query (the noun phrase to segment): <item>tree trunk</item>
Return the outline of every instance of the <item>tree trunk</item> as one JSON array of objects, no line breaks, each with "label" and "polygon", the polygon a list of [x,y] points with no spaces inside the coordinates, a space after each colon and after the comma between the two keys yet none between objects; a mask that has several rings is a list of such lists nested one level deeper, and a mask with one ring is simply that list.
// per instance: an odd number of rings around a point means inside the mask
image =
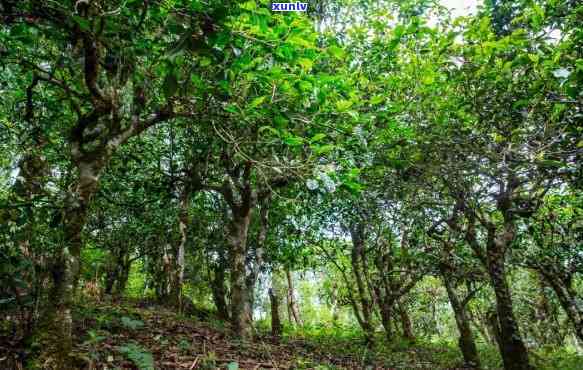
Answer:
[{"label": "tree trunk", "polygon": [[385,334],[388,341],[390,341],[393,339],[392,322],[392,314],[391,310],[392,308],[387,304],[388,303],[383,301],[380,305],[379,310],[380,311],[381,323],[385,331]]},{"label": "tree trunk", "polygon": [[278,338],[282,335],[282,325],[281,321],[280,314],[281,299],[276,278],[275,272],[272,272],[272,282],[271,287],[269,290],[269,295],[271,307],[271,333],[273,337]]},{"label": "tree trunk", "polygon": [[113,296],[114,300],[118,300],[123,295],[128,278],[132,262],[129,257],[129,252],[125,244],[120,244],[110,249],[111,256],[106,269],[105,278],[105,283],[104,294]]},{"label": "tree trunk", "polygon": [[583,343],[583,306],[578,303],[577,295],[570,282],[565,279],[561,279],[559,274],[555,273],[550,273],[544,272],[543,276],[548,283],[552,288],[556,295],[562,308],[573,325],[575,334],[579,340]]},{"label": "tree trunk", "polygon": [[112,267],[111,266],[106,273],[105,278],[105,283],[104,294],[108,295],[112,294],[116,278],[116,269]]},{"label": "tree trunk", "polygon": [[287,319],[289,324],[293,326],[294,320],[291,308],[290,297],[288,290],[287,292],[288,294],[285,295],[286,301],[286,305]]},{"label": "tree trunk", "polygon": [[35,341],[41,345],[40,363],[48,363],[47,369],[51,369],[58,370],[68,368],[69,361],[68,356],[72,348],[72,322],[71,309],[73,302],[73,288],[74,280],[72,262],[73,258],[66,249],[61,252],[60,258],[52,264],[51,273],[53,281],[53,285],[49,292],[50,300],[44,312],[39,326],[37,329]]},{"label": "tree trunk", "polygon": [[490,332],[488,324],[483,321],[484,320],[477,319],[473,320],[472,318],[472,323],[478,331],[484,340],[486,342],[492,345],[497,345],[496,339],[493,336]]},{"label": "tree trunk", "polygon": [[486,313],[486,320],[487,330],[491,338],[493,338],[493,344],[496,344],[500,349],[503,345],[498,317],[495,309],[493,309]]},{"label": "tree trunk", "polygon": [[493,231],[489,231],[487,252],[488,270],[492,286],[494,290],[496,298],[496,308],[500,332],[500,349],[503,360],[505,370],[533,370],[529,363],[528,354],[519,331],[518,325],[513,312],[513,307],[510,290],[506,279],[505,262],[505,251],[508,244],[512,237],[507,234],[512,232],[507,229],[504,234],[499,238],[493,238]]},{"label": "tree trunk", "polygon": [[173,272],[175,264],[173,260],[175,255],[171,244],[167,243],[162,247],[161,265],[159,268],[158,273],[153,275],[154,276],[159,275],[153,280],[156,287],[156,295],[159,303],[166,304],[170,302],[171,298]]},{"label": "tree trunk", "polygon": [[334,286],[332,294],[331,310],[332,312],[332,323],[335,327],[336,326],[338,325],[339,315],[339,310],[340,308],[338,302],[338,298],[336,295],[336,286]]},{"label": "tree trunk", "polygon": [[269,199],[265,199],[262,203],[260,213],[260,224],[256,242],[251,251],[248,251],[249,259],[249,271],[246,278],[247,293],[247,305],[248,303],[247,311],[250,315],[250,320],[253,321],[252,313],[253,314],[255,299],[255,287],[263,261],[264,247],[267,236],[268,229],[269,209]]},{"label": "tree trunk", "polygon": [[220,264],[213,267],[213,275],[211,283],[211,287],[213,299],[215,305],[217,310],[218,316],[221,320],[227,321],[231,320],[229,319],[228,306],[226,300],[225,275],[225,268],[224,264]]},{"label": "tree trunk", "polygon": [[416,341],[415,340],[415,337],[413,331],[412,324],[409,316],[405,308],[402,304],[399,304],[399,313],[401,320],[403,330],[403,334],[406,339],[412,342]]},{"label": "tree trunk", "polygon": [[38,341],[41,345],[40,361],[49,361],[50,365],[49,369],[64,369],[69,368],[68,357],[72,347],[72,321],[71,310],[80,270],[80,256],[82,245],[82,238],[81,234],[86,222],[89,204],[98,187],[98,179],[103,166],[103,162],[97,161],[93,163],[78,163],[79,177],[74,190],[68,196],[66,202],[67,206],[63,215],[64,242],[56,252],[50,269],[53,280],[53,285],[49,295],[50,299],[37,334]]},{"label": "tree trunk", "polygon": [[219,256],[217,264],[213,264],[212,268],[211,287],[212,295],[219,319],[226,321],[230,321],[228,306],[226,301],[227,291],[225,284],[225,279],[227,267],[223,248],[221,247],[218,251]]},{"label": "tree trunk", "polygon": [[356,282],[360,300],[362,315],[362,326],[367,342],[372,342],[374,337],[373,333],[374,331],[371,324],[372,308],[371,300],[369,298],[369,293],[366,289],[364,276],[362,276],[368,272],[361,270],[361,266],[366,266],[364,260],[366,257],[364,251],[364,227],[362,223],[358,223],[350,226],[350,232],[353,246],[351,256],[351,261],[352,269]]},{"label": "tree trunk", "polygon": [[180,202],[180,208],[178,217],[180,237],[179,242],[175,249],[175,255],[173,259],[174,265],[171,273],[170,304],[178,308],[179,311],[182,311],[182,288],[184,279],[185,263],[185,248],[187,240],[187,230],[189,223],[188,208],[190,196],[190,187],[185,187],[182,192]]},{"label": "tree trunk", "polygon": [[247,236],[252,212],[251,208],[244,207],[234,211],[232,219],[229,226],[229,235],[231,271],[230,277],[231,293],[231,324],[235,334],[243,338],[247,338],[251,337],[251,323],[249,319],[248,304],[246,280],[246,264],[245,266]]},{"label": "tree trunk", "polygon": [[465,305],[460,301],[451,280],[451,276],[448,276],[447,271],[442,267],[442,279],[447,292],[452,309],[453,309],[456,323],[460,336],[458,342],[459,347],[462,353],[464,360],[464,366],[471,369],[476,369],[480,368],[480,363],[477,349],[471,329]]},{"label": "tree trunk", "polygon": [[[38,76],[34,75],[32,81],[26,90],[26,102],[24,118],[30,131],[26,134],[32,143],[25,151],[18,163],[19,172],[12,188],[12,194],[16,195],[10,202],[18,203],[24,202],[27,215],[25,224],[21,227],[21,232],[15,235],[21,254],[20,258],[30,261],[30,267],[19,269],[19,278],[26,285],[14,284],[8,284],[10,289],[22,311],[23,316],[19,323],[26,337],[31,335],[34,327],[39,305],[43,304],[42,299],[43,282],[49,279],[46,270],[46,251],[35,249],[34,240],[34,235],[37,210],[34,203],[35,197],[44,194],[50,171],[49,163],[43,154],[44,147],[49,143],[41,128],[39,120],[35,118],[34,101],[34,90],[39,82]],[[25,297],[34,304],[22,304],[22,299]]]},{"label": "tree trunk", "polygon": [[299,311],[294,295],[294,288],[292,276],[290,270],[286,267],[286,275],[288,286],[287,296],[288,298],[288,308],[297,326],[303,326],[299,312]]},{"label": "tree trunk", "polygon": [[115,288],[113,294],[114,300],[118,300],[124,295],[128,280],[132,262],[127,255],[125,259],[122,263],[119,268],[119,274],[116,281]]}]

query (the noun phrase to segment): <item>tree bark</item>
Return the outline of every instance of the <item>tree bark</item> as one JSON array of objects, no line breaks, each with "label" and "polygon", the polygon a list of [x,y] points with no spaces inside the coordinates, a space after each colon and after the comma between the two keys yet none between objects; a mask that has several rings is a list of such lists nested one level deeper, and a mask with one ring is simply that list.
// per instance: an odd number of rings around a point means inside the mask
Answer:
[{"label": "tree bark", "polygon": [[369,297],[370,295],[366,288],[364,275],[368,272],[361,270],[361,266],[366,266],[365,260],[366,256],[364,250],[364,226],[361,222],[350,226],[350,233],[353,246],[351,254],[351,261],[352,269],[357,286],[360,301],[362,316],[362,322],[361,326],[364,332],[367,342],[372,342],[374,337],[374,331],[371,323],[372,313],[372,303]]},{"label": "tree bark", "polygon": [[246,247],[248,230],[252,212],[252,208],[248,207],[242,207],[233,211],[233,216],[229,226],[230,261],[231,269],[230,279],[231,291],[231,320],[232,328],[236,335],[246,338],[251,337],[251,323],[249,319],[248,304],[246,278],[246,266],[245,262],[247,249]]},{"label": "tree bark", "polygon": [[502,355],[504,366],[506,370],[533,370],[529,363],[528,354],[520,333],[513,311],[513,305],[510,290],[506,279],[505,262],[505,251],[510,242],[514,239],[514,230],[513,225],[506,224],[503,235],[495,237],[493,229],[489,230],[487,251],[488,271],[493,289],[496,297],[496,308],[500,332],[500,350]]},{"label": "tree bark", "polygon": [[303,324],[299,312],[298,306],[294,296],[294,289],[293,280],[290,269],[286,267],[286,276],[288,287],[287,295],[288,299],[288,308],[297,326],[302,326]]},{"label": "tree bark", "polygon": [[282,335],[282,326],[280,314],[281,299],[278,285],[275,272],[272,271],[272,282],[271,287],[269,290],[269,295],[271,307],[271,333],[273,337],[278,338]]},{"label": "tree bark", "polygon": [[269,212],[269,199],[263,199],[262,202],[260,212],[260,222],[258,235],[254,245],[248,253],[248,260],[249,270],[246,277],[247,295],[247,305],[248,303],[247,311],[249,312],[251,322],[253,319],[252,315],[255,304],[255,287],[263,261],[264,248],[268,230]]},{"label": "tree bark", "polygon": [[68,368],[68,356],[72,347],[72,321],[71,310],[80,270],[80,255],[83,243],[81,234],[86,221],[89,204],[98,187],[99,176],[104,166],[105,158],[101,158],[92,162],[81,162],[77,164],[79,175],[77,183],[66,199],[66,207],[63,217],[64,240],[61,248],[57,250],[50,268],[53,284],[50,294],[51,300],[47,307],[37,333],[38,341],[41,345],[42,350],[40,361],[48,359],[52,360],[50,369],[63,369]]},{"label": "tree bark", "polygon": [[[505,266],[506,258],[506,251],[514,241],[516,234],[514,220],[508,209],[509,205],[508,192],[502,194],[498,200],[498,208],[503,213],[504,219],[502,226],[498,226],[488,219],[479,221],[485,226],[487,231],[486,250],[485,257],[483,250],[476,237],[475,222],[476,215],[469,210],[468,215],[469,226],[465,233],[465,237],[477,257],[485,264],[496,299],[496,309],[497,325],[492,326],[495,330],[495,335],[506,370],[533,370],[529,363],[528,353],[521,336],[518,325],[513,312],[513,305],[510,290],[507,281]],[[452,221],[453,228],[458,229]]]},{"label": "tree bark", "polygon": [[392,322],[392,308],[384,301],[380,304],[379,308],[381,320],[381,323],[385,331],[386,338],[390,341],[393,339]]},{"label": "tree bark", "polygon": [[110,258],[106,268],[104,293],[107,295],[111,295],[116,300],[120,298],[124,293],[126,284],[129,276],[129,271],[131,267],[132,261],[130,258],[127,242],[121,240],[118,245],[110,246]]},{"label": "tree bark", "polygon": [[500,326],[497,313],[494,307],[488,312],[486,314],[486,319],[487,331],[491,334],[489,334],[492,339],[493,337],[493,343],[497,345],[500,349],[503,346],[502,335],[501,336]]},{"label": "tree bark", "polygon": [[471,369],[480,369],[480,364],[479,357],[473,334],[471,328],[465,305],[460,300],[457,295],[455,288],[452,283],[451,278],[444,267],[441,267],[442,275],[442,279],[447,292],[452,309],[453,309],[456,323],[460,336],[458,342],[459,347],[462,353],[464,360],[464,366]]},{"label": "tree bark", "polygon": [[[99,187],[99,179],[110,158],[120,145],[149,127],[170,117],[170,112],[165,110],[150,117],[147,122],[142,122],[138,117],[133,117],[129,127],[124,130],[121,129],[121,122],[109,120],[115,108],[110,101],[97,103],[93,101],[93,108],[89,113],[80,116],[76,125],[71,132],[70,145],[71,143],[70,158],[78,173],[76,181],[72,184],[65,200],[65,206],[61,222],[64,233],[63,242],[55,253],[50,269],[53,280],[53,286],[51,294],[51,301],[46,310],[37,335],[41,344],[42,352],[39,357],[40,361],[47,359],[55,360],[50,364],[55,369],[69,369],[68,356],[72,347],[71,331],[72,327],[71,309],[80,271],[80,256],[83,245],[82,232],[86,222],[90,204]],[[86,54],[86,76],[89,80],[96,79],[98,66],[94,40],[90,40],[84,45]],[[90,131],[97,128],[101,134],[94,135]],[[108,125],[115,128],[111,131],[104,128]]]},{"label": "tree bark", "polygon": [[412,342],[416,341],[415,340],[415,337],[413,332],[412,323],[408,314],[405,308],[402,304],[399,304],[399,313],[401,320],[403,330],[403,334],[406,339]]},{"label": "tree bark", "polygon": [[561,306],[567,315],[573,326],[577,338],[583,343],[583,305],[579,304],[577,294],[571,283],[570,279],[561,279],[561,276],[556,271],[550,272],[545,271],[541,274],[554,291],[558,299]]},{"label": "tree bark", "polygon": [[217,263],[212,265],[212,275],[210,278],[212,295],[219,319],[226,321],[230,321],[228,305],[226,300],[227,294],[225,283],[227,267],[227,263],[223,246],[222,245],[217,249],[218,259]]},{"label": "tree bark", "polygon": [[[23,314],[23,319],[20,324],[23,329],[25,337],[31,336],[38,312],[38,307],[41,303],[43,282],[49,278],[46,272],[46,259],[43,254],[34,248],[34,229],[37,211],[35,209],[34,198],[45,193],[45,188],[50,170],[49,164],[42,151],[48,142],[40,127],[37,119],[35,119],[33,97],[35,88],[39,81],[38,77],[34,76],[31,84],[26,91],[27,98],[24,118],[31,130],[29,135],[33,142],[32,146],[27,148],[22,158],[18,163],[19,172],[12,189],[13,194],[17,195],[15,203],[23,201],[28,204],[26,208],[27,218],[20,234],[17,238],[22,258],[31,262],[31,268],[21,269],[19,273],[21,279],[27,285],[23,288],[14,284],[8,284],[18,303]],[[25,296],[32,297],[33,304],[20,304]]]},{"label": "tree bark", "polygon": [[187,242],[189,221],[188,208],[190,197],[190,189],[187,185],[183,190],[180,199],[180,206],[178,218],[178,222],[180,237],[178,244],[175,249],[175,254],[173,259],[174,265],[171,272],[171,276],[170,280],[171,284],[170,293],[170,304],[178,308],[179,311],[182,311],[182,288],[184,279],[185,263],[185,247]]},{"label": "tree bark", "polygon": [[225,268],[226,268],[224,264],[220,264],[213,267],[213,275],[211,283],[211,287],[213,299],[214,303],[216,307],[219,319],[226,321],[230,320],[229,316],[228,307],[226,300],[225,275]]}]

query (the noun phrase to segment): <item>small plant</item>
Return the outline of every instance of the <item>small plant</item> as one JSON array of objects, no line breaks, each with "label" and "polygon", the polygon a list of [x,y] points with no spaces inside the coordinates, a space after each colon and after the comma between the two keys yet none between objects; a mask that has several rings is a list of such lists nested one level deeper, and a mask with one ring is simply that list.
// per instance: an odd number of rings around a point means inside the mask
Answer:
[{"label": "small plant", "polygon": [[146,350],[142,347],[135,343],[129,343],[123,346],[118,347],[118,351],[131,361],[141,370],[155,370],[154,363],[152,354]]},{"label": "small plant", "polygon": [[121,318],[121,322],[123,326],[129,329],[134,330],[141,328],[144,326],[144,322],[140,320],[133,319],[125,316]]},{"label": "small plant", "polygon": [[214,352],[208,352],[201,360],[199,367],[200,370],[213,370],[217,369],[217,358]]},{"label": "small plant", "polygon": [[186,354],[191,348],[191,343],[184,339],[182,339],[178,344],[178,348],[180,349],[182,353]]},{"label": "small plant", "polygon": [[108,329],[112,327],[112,323],[113,319],[112,316],[106,313],[100,313],[95,316],[95,320],[97,321],[97,326],[100,328],[108,328]]},{"label": "small plant", "polygon": [[94,369],[96,363],[99,359],[98,344],[106,338],[105,336],[99,335],[97,331],[93,330],[88,330],[88,339],[84,343],[85,346],[86,344],[89,348],[88,360],[89,364],[89,369]]}]

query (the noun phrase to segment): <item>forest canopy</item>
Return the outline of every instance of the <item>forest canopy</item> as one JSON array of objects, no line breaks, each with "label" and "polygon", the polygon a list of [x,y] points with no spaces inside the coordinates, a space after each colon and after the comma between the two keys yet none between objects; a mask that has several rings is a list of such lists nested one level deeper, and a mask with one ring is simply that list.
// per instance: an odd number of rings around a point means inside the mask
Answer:
[{"label": "forest canopy", "polygon": [[270,1],[160,0],[0,0],[0,369],[55,369],[367,368],[488,369],[582,369],[583,356],[583,6],[575,0],[483,0],[471,12],[448,9],[447,3],[429,0],[308,0],[307,11],[274,12]]}]

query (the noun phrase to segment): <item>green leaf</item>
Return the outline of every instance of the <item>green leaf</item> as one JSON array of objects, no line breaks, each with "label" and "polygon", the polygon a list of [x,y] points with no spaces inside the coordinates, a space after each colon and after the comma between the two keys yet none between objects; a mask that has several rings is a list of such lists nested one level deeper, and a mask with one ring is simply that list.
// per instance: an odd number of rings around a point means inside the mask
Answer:
[{"label": "green leaf", "polygon": [[306,72],[311,70],[313,66],[313,61],[309,59],[305,58],[300,58],[298,61],[298,62]]},{"label": "green leaf", "polygon": [[90,28],[90,22],[86,19],[76,15],[73,15],[73,20],[78,24],[80,29],[83,31],[88,31]]},{"label": "green leaf", "polygon": [[554,160],[543,160],[538,162],[542,167],[549,168],[556,168],[563,167],[565,164],[562,162]]},{"label": "green leaf", "polygon": [[333,45],[331,47],[330,45],[327,49],[328,54],[334,58],[338,59],[342,59],[345,57],[345,53],[343,49],[337,46]]},{"label": "green leaf", "polygon": [[305,91],[311,91],[313,87],[313,86],[310,82],[306,81],[301,81],[300,80],[299,85],[300,90]]},{"label": "green leaf", "polygon": [[276,55],[280,57],[285,60],[289,60],[293,59],[294,55],[294,48],[290,45],[287,44],[283,44],[278,47],[275,51]]},{"label": "green leaf", "polygon": [[303,140],[301,137],[293,136],[288,136],[283,140],[287,145],[292,146],[298,146],[303,144]]},{"label": "green leaf", "polygon": [[199,64],[202,67],[206,67],[212,64],[212,60],[211,59],[207,57],[204,57],[200,59]]},{"label": "green leaf", "polygon": [[348,173],[347,175],[352,178],[353,177],[355,177],[359,175],[361,171],[359,168],[352,168]]},{"label": "green leaf", "polygon": [[359,183],[351,180],[346,180],[348,181],[344,181],[342,184],[347,187],[350,192],[354,194],[357,194],[361,192],[363,188],[362,184]]},{"label": "green leaf", "polygon": [[307,49],[313,48],[314,45],[311,42],[301,35],[294,35],[289,37],[286,41],[292,45],[297,47],[300,48],[309,48]]},{"label": "green leaf", "polygon": [[269,126],[263,126],[259,128],[258,132],[261,133],[264,131],[268,131],[276,136],[278,136],[279,138],[280,134],[279,131],[273,127]]},{"label": "green leaf", "polygon": [[422,83],[426,85],[430,85],[434,83],[435,79],[433,75],[431,74],[429,74],[422,78]]},{"label": "green leaf", "polygon": [[340,112],[344,112],[348,110],[352,105],[352,102],[348,100],[341,100],[337,102],[336,103],[336,109]]},{"label": "green leaf", "polygon": [[329,145],[319,146],[312,146],[312,149],[316,155],[320,155],[328,153],[334,150],[335,148],[335,146],[330,144]]},{"label": "green leaf", "polygon": [[251,0],[253,1],[248,1],[240,5],[241,8],[247,10],[256,10],[257,8],[257,6],[256,1],[255,1]]},{"label": "green leaf", "polygon": [[191,77],[191,81],[195,87],[202,89],[206,86],[205,85],[202,79],[196,74],[192,74]]},{"label": "green leaf", "polygon": [[262,104],[266,99],[268,97],[264,96],[260,96],[252,100],[253,101],[249,104],[248,109],[252,109],[256,108]]},{"label": "green leaf", "polygon": [[287,127],[289,121],[284,116],[280,115],[276,115],[274,119],[275,126],[281,129]]},{"label": "green leaf", "polygon": [[225,106],[224,110],[231,113],[238,113],[239,111],[238,106],[234,104],[230,104],[226,106]]},{"label": "green leaf", "polygon": [[319,133],[315,135],[309,140],[311,144],[319,141],[326,137],[326,135],[327,134]]},{"label": "green leaf", "polygon": [[239,369],[238,364],[237,362],[231,362],[227,365],[227,369],[230,370],[237,370]]},{"label": "green leaf", "polygon": [[379,104],[385,101],[385,97],[382,95],[374,95],[370,100],[370,104],[374,105]]}]

